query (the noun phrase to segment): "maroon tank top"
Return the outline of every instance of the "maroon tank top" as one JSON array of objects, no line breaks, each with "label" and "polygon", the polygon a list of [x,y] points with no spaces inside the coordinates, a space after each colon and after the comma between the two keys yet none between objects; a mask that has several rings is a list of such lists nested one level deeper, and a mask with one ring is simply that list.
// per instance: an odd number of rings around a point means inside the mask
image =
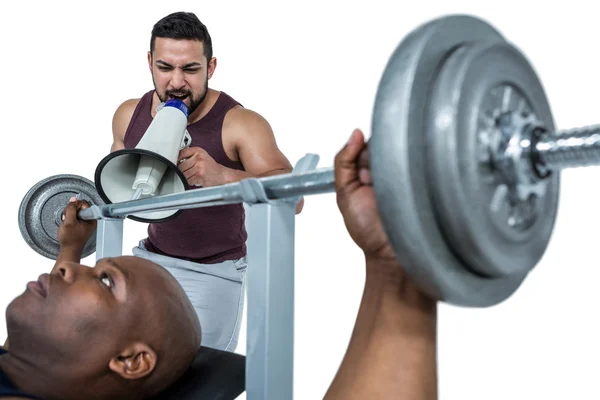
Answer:
[{"label": "maroon tank top", "polygon": [[[217,263],[227,260],[236,260],[246,255],[246,245],[247,233],[245,227],[245,216],[243,204],[236,204],[183,210],[178,216],[168,221],[148,224],[148,237],[145,241],[146,250],[159,254],[205,264]],[[229,168],[244,171],[243,165],[230,159],[224,150],[222,138],[222,126],[226,113],[232,108],[240,104],[224,92],[221,92],[216,102],[204,117],[186,127],[192,139],[191,147],[202,147],[217,163]],[[152,121],[151,109],[154,90],[150,90],[142,97],[135,110],[124,137],[125,148],[135,148]]]}]

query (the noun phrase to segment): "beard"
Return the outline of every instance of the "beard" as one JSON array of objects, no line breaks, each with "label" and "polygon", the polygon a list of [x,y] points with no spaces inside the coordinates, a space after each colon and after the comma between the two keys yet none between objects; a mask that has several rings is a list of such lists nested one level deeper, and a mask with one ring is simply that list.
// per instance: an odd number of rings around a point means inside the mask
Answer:
[{"label": "beard", "polygon": [[[187,90],[167,90],[161,93],[157,88],[153,78],[155,90],[161,102],[165,102],[172,99],[176,99],[182,101],[188,108],[188,112],[190,116],[200,105],[205,99],[207,95],[208,91],[208,78],[205,82],[204,88],[202,92],[198,95],[194,95],[191,91]],[[189,99],[189,104],[185,101]]]}]

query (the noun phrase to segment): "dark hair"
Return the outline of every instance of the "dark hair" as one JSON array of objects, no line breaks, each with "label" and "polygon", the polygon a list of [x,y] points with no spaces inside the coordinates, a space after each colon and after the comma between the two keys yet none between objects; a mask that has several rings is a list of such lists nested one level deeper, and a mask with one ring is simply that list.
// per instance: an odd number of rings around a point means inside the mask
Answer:
[{"label": "dark hair", "polygon": [[206,27],[198,18],[194,13],[188,12],[175,12],[159,20],[153,27],[152,32],[150,46],[150,52],[153,53],[156,38],[159,37],[163,38],[197,40],[204,44],[204,52],[208,62],[212,57],[212,41],[209,33]]}]

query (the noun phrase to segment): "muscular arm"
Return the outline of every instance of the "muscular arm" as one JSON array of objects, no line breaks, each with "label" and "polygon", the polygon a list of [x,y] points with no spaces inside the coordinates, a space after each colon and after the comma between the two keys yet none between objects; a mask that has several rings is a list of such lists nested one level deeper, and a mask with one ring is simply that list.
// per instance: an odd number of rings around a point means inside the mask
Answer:
[{"label": "muscular arm", "polygon": [[[230,110],[226,117],[223,128],[233,139],[236,151],[246,171],[240,171],[229,169],[226,175],[226,183],[234,182],[251,177],[264,177],[292,172],[293,168],[290,162],[277,146],[275,136],[269,123],[262,116],[255,112],[244,108]],[[300,213],[303,207],[304,202],[301,198],[296,209],[296,213]]]},{"label": "muscular arm", "polygon": [[364,291],[355,326],[347,351],[337,374],[324,398],[326,400],[390,399],[433,400],[437,398],[436,346],[436,302],[423,296],[419,290],[407,281],[399,265],[367,260],[367,273]]},{"label": "muscular arm", "polygon": [[77,213],[81,210],[89,207],[88,201],[77,200],[72,197],[64,210],[64,214],[65,219],[59,228],[58,235],[58,240],[60,245],[59,252],[54,266],[51,273],[55,273],[59,266],[64,263],[73,263],[80,264],[84,249],[87,242],[97,227],[97,223],[95,220],[89,221],[78,220]]},{"label": "muscular arm", "polygon": [[124,139],[126,131],[137,105],[140,99],[131,99],[122,103],[116,110],[112,120],[113,142],[111,148],[111,152],[118,150],[124,149]]}]

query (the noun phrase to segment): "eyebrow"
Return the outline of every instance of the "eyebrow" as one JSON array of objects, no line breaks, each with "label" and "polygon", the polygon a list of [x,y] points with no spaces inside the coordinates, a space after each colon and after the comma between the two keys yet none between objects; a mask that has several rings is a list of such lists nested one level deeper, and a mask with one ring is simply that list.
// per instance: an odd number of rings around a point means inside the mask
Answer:
[{"label": "eyebrow", "polygon": [[125,279],[127,282],[130,278],[129,272],[122,268],[114,259],[110,258],[106,258],[105,261],[120,272],[125,278]]},{"label": "eyebrow", "polygon": [[[192,62],[187,64],[186,64],[181,68],[200,67],[201,65],[201,64],[197,62]],[[157,60],[156,63],[161,65],[169,67],[173,67],[172,65],[162,60]]]}]

